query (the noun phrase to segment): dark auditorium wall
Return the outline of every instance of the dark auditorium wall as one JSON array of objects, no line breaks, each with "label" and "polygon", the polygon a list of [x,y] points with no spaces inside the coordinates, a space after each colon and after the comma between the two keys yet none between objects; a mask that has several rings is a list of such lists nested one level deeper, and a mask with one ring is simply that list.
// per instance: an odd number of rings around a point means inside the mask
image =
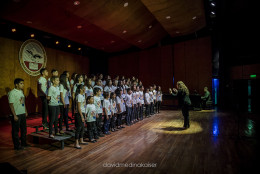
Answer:
[{"label": "dark auditorium wall", "polygon": [[191,92],[196,89],[202,95],[204,86],[208,86],[210,91],[212,87],[212,64],[211,41],[210,37],[205,37],[203,38],[177,43],[173,45],[164,46],[138,52],[131,53],[112,57],[109,58],[108,63],[108,71],[110,75],[124,75],[128,77],[137,76],[143,83],[146,87],[154,83],[162,86],[163,92],[168,92],[168,88],[173,86],[173,74],[175,86],[176,82],[180,80],[184,81],[187,85]]},{"label": "dark auditorium wall", "polygon": [[[1,81],[0,86],[0,117],[4,117],[10,113],[8,103],[7,93],[14,88],[13,80],[18,77],[25,79],[25,87],[24,91],[26,98],[26,102],[28,113],[32,113],[37,112],[40,107],[40,101],[37,97],[37,80],[40,76],[31,76],[24,71],[20,65],[18,56],[19,54],[19,50],[23,42],[4,38],[0,38],[0,77]],[[47,59],[47,68],[49,72],[49,77],[51,74],[51,69],[57,69],[59,72],[59,74],[66,70],[70,72],[71,76],[73,72],[82,73],[89,73],[89,58],[49,48],[45,48]]]}]

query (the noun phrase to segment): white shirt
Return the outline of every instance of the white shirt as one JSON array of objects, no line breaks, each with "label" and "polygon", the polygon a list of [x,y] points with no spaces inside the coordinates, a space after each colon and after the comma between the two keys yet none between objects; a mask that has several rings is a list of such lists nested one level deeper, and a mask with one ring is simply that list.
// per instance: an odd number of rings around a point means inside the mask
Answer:
[{"label": "white shirt", "polygon": [[150,91],[149,93],[150,97],[150,102],[153,102],[153,92]]},{"label": "white shirt", "polygon": [[22,90],[20,90],[13,88],[15,89],[11,90],[8,94],[8,97],[9,103],[13,103],[14,110],[16,115],[24,114],[26,113],[25,110],[25,97]]},{"label": "white shirt", "polygon": [[49,105],[52,106],[59,106],[60,102],[60,91],[58,85],[57,87],[51,86],[48,91],[48,96],[52,97],[51,98],[49,102]]},{"label": "white shirt", "polygon": [[104,99],[103,103],[103,107],[105,111],[106,110],[107,115],[111,115],[112,110],[112,106],[110,101],[108,99]]},{"label": "white shirt", "polygon": [[137,103],[136,98],[136,92],[133,92],[132,95],[133,105]]},{"label": "white shirt", "polygon": [[91,88],[87,88],[89,87],[85,86],[85,90],[86,96],[93,96],[93,89]]},{"label": "white shirt", "polygon": [[115,92],[117,88],[117,86],[112,86],[112,92]]},{"label": "white shirt", "polygon": [[[69,91],[65,89],[63,85],[61,83],[59,87],[60,92],[64,93],[63,94],[63,96],[60,96],[63,98],[66,105],[70,104],[69,99]],[[60,101],[60,105],[63,105],[62,101],[61,103]]]},{"label": "white shirt", "polygon": [[87,104],[86,109],[87,122],[92,122],[96,121],[96,108],[94,104]]},{"label": "white shirt", "polygon": [[162,95],[163,95],[159,90],[157,93],[157,101],[162,101]]},{"label": "white shirt", "polygon": [[[123,102],[121,101],[123,101],[118,95],[116,98],[117,108],[118,114],[122,113],[123,111]],[[121,112],[119,112],[120,110],[121,108]],[[119,106],[118,107],[118,105],[119,105]]]},{"label": "white shirt", "polygon": [[79,110],[80,109],[82,113],[86,113],[86,107],[85,109],[86,106],[85,95],[78,94],[76,97],[77,106],[76,104],[77,107],[78,107],[78,102],[80,102],[80,108],[78,108],[77,109],[78,112]]},{"label": "white shirt", "polygon": [[114,100],[111,99],[112,109],[112,114],[114,114],[118,112],[117,109],[116,99]]},{"label": "white shirt", "polygon": [[149,105],[151,101],[150,96],[150,94],[149,93],[145,93],[145,104]]},{"label": "white shirt", "polygon": [[112,91],[112,86],[105,86],[104,91],[107,92],[111,93]]},{"label": "white shirt", "polygon": [[101,101],[100,97],[94,96],[94,104],[96,107],[96,113],[99,114],[103,112]]},{"label": "white shirt", "polygon": [[130,94],[131,95],[127,94],[126,97],[126,106],[128,107],[132,107],[133,102],[132,99],[132,95]]},{"label": "white shirt", "polygon": [[[46,78],[45,78],[41,76],[38,80],[38,84],[42,85],[41,86],[41,90],[47,95],[48,90],[47,92],[48,89],[47,86],[47,82]],[[42,93],[38,92],[38,94],[37,92],[38,96],[43,96]]]},{"label": "white shirt", "polygon": [[139,91],[140,96],[141,104],[144,104],[144,96],[143,91]]}]

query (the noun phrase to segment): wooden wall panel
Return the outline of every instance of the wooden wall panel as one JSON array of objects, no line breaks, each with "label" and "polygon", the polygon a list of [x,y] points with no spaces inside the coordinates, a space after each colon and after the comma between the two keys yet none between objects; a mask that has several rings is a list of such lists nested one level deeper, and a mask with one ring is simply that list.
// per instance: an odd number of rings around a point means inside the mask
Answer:
[{"label": "wooden wall panel", "polygon": [[[174,75],[174,82],[176,87],[176,82],[180,80],[184,82],[188,87],[192,94],[195,89],[201,94],[203,94],[203,87],[208,86],[211,92],[212,67],[211,44],[211,40],[209,37],[178,43],[173,45],[160,47],[129,54],[112,57],[109,60],[109,74],[114,75],[114,74],[130,76],[130,77],[137,74],[139,78],[147,88],[148,85],[154,84],[161,85],[163,92],[167,93],[169,87],[173,87],[173,83],[172,79]],[[139,62],[134,64],[130,64],[127,62]],[[134,67],[138,63],[139,68]]]},{"label": "wooden wall panel", "polygon": [[[31,113],[36,112],[41,109],[40,101],[37,96],[37,80],[39,76],[36,77],[28,75],[22,68],[19,62],[19,52],[22,42],[4,38],[0,38],[0,77],[1,81],[0,86],[0,117],[7,116],[10,112],[8,102],[7,93],[14,88],[13,82],[15,78],[19,77],[25,79],[25,86],[24,91],[26,98],[26,103],[28,112]],[[89,58],[60,51],[49,48],[45,48],[47,56],[47,68],[49,72],[49,77],[52,69],[57,69],[60,75],[65,70],[69,70],[71,75],[73,72],[82,73],[89,73]]]}]

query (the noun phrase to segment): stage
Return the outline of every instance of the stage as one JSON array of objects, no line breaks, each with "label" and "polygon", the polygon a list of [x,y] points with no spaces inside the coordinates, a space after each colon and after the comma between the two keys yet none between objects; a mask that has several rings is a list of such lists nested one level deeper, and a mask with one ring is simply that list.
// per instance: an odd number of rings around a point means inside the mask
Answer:
[{"label": "stage", "polygon": [[[17,151],[13,150],[11,135],[11,124],[6,120],[1,121],[0,132],[0,163],[7,162],[19,170],[27,171],[28,174],[41,173],[127,173],[185,173],[189,174],[194,173],[249,173],[256,168],[256,160],[259,155],[259,127],[259,120],[254,116],[243,115],[230,112],[223,112],[212,109],[212,110],[190,111],[190,129],[183,129],[183,118],[180,111],[174,110],[163,110],[161,113],[145,119],[135,124],[100,138],[97,143],[90,143],[87,145],[81,145],[83,149],[79,150],[74,148],[74,138],[66,139],[64,145],[64,150],[60,149],[59,142],[48,141],[37,144],[32,143],[32,138],[28,135],[29,143],[33,146],[21,151]],[[41,118],[28,118],[27,124],[32,123],[40,123]],[[31,134],[36,129],[28,127],[28,134]]]}]

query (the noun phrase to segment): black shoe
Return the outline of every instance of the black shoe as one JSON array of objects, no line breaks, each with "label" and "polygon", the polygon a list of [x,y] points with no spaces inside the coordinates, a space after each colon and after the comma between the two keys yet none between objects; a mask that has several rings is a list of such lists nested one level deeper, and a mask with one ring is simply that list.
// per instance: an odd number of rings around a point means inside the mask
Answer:
[{"label": "black shoe", "polygon": [[77,146],[73,147],[77,149],[82,149],[80,146],[76,147]]}]

